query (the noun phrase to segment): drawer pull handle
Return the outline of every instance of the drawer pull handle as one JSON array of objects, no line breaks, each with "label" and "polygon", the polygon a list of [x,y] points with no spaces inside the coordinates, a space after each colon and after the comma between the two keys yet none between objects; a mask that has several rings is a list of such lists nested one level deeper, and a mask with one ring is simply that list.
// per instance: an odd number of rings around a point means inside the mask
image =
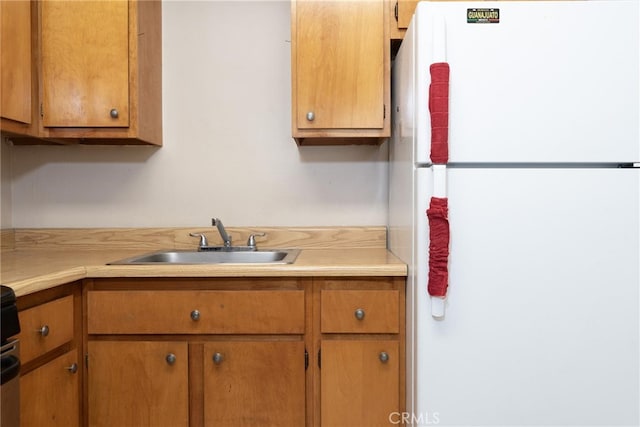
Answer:
[{"label": "drawer pull handle", "polygon": [[169,353],[166,357],[166,362],[170,365],[174,365],[177,359],[175,354],[171,353]]},{"label": "drawer pull handle", "polygon": [[354,314],[356,319],[359,320],[363,320],[365,316],[365,312],[364,309],[359,308],[355,310]]},{"label": "drawer pull handle", "polygon": [[69,366],[65,368],[71,373],[72,374],[73,374],[77,373],[78,369],[78,365],[77,363],[73,363]]},{"label": "drawer pull handle", "polygon": [[216,352],[213,356],[213,361],[216,365],[220,365],[224,359],[224,356],[220,353]]},{"label": "drawer pull handle", "polygon": [[117,119],[119,117],[119,113],[117,109],[114,108],[110,110],[110,117],[114,119]]},{"label": "drawer pull handle", "polygon": [[44,337],[48,336],[50,331],[48,325],[45,325],[36,331],[43,337]]},{"label": "drawer pull handle", "polygon": [[193,310],[190,314],[191,319],[194,321],[198,321],[200,318],[200,314],[199,310]]},{"label": "drawer pull handle", "polygon": [[383,351],[379,355],[379,359],[382,363],[386,363],[389,361],[389,357],[388,353],[387,353]]}]

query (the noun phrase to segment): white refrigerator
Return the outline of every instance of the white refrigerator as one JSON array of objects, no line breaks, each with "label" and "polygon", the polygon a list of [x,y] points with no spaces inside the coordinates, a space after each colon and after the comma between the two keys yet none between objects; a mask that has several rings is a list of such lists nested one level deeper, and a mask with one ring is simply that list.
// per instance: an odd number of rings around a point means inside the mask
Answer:
[{"label": "white refrigerator", "polygon": [[[407,297],[407,412],[389,419],[396,424],[455,426],[638,426],[640,422],[640,57],[640,1],[610,1],[420,2],[392,66],[392,136],[390,140],[388,248],[408,264]],[[447,200],[444,273],[432,257],[444,247],[430,249],[431,223],[426,214],[433,197]],[[430,271],[437,265],[447,291],[429,294]],[[432,143],[439,144],[446,143],[445,159],[432,160]],[[446,65],[447,77],[432,73],[431,64]]]}]

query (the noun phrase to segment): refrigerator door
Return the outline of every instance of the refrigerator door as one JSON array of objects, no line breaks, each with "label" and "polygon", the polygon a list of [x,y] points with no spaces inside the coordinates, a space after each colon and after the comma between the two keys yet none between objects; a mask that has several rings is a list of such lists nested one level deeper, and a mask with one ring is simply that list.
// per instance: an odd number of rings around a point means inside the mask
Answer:
[{"label": "refrigerator door", "polygon": [[409,365],[415,378],[409,385],[409,407],[414,417],[439,421],[440,426],[570,426],[624,426],[640,424],[640,332],[639,328],[640,238],[640,169],[568,169],[448,168],[449,217],[451,226],[450,278],[445,319],[437,320],[431,317],[426,289],[428,233],[424,212],[429,202],[432,174],[431,167],[417,170],[416,254],[409,284],[410,325],[415,342],[411,344]]},{"label": "refrigerator door", "polygon": [[[419,2],[412,24],[415,28],[416,86],[417,163],[429,163],[431,130],[428,108],[429,67],[432,62],[446,61],[450,64],[449,137],[449,162],[548,163],[615,163],[640,161],[639,20],[639,1],[599,1],[449,2]],[[468,11],[475,8],[499,10],[499,23],[467,23]]]}]

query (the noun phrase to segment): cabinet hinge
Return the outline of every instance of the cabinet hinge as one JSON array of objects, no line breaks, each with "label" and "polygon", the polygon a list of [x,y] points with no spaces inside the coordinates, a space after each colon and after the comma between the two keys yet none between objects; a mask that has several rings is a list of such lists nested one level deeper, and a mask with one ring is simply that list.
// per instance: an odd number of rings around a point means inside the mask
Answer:
[{"label": "cabinet hinge", "polygon": [[383,104],[383,119],[386,119],[386,104]]},{"label": "cabinet hinge", "polygon": [[89,369],[88,368],[89,360],[89,355],[87,354],[86,353],[84,358],[85,364],[85,368]]},{"label": "cabinet hinge", "polygon": [[305,372],[308,368],[309,362],[309,356],[308,352],[305,347],[304,358],[305,368]]},{"label": "cabinet hinge", "polygon": [[395,20],[398,21],[399,7],[399,3],[400,2],[396,1],[394,9]]},{"label": "cabinet hinge", "polygon": [[318,354],[318,367],[321,368],[321,349],[319,349]]},{"label": "cabinet hinge", "polygon": [[44,116],[44,110],[43,105],[41,102],[39,108],[40,117],[43,118]]}]

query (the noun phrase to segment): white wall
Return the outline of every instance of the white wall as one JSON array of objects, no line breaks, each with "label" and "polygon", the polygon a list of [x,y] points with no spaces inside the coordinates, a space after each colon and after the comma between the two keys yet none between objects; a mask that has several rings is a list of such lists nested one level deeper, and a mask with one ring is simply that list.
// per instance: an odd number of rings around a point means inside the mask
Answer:
[{"label": "white wall", "polygon": [[386,225],[387,179],[387,146],[298,147],[290,137],[290,1],[170,1],[163,2],[163,87],[164,147],[11,146],[12,227],[91,227],[208,226],[213,215],[219,217],[229,226],[273,225]]},{"label": "white wall", "polygon": [[12,228],[12,207],[11,184],[11,146],[3,141],[0,144],[0,228]]}]

